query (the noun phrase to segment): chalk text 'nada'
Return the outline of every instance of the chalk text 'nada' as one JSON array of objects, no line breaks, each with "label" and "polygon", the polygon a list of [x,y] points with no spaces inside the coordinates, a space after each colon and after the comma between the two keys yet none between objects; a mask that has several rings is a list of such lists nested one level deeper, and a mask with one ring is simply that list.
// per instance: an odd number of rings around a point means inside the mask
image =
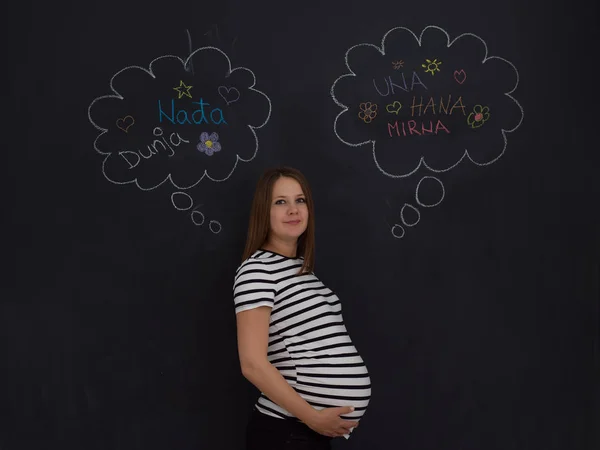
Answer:
[{"label": "chalk text 'nada'", "polygon": [[163,124],[163,120],[174,125],[194,124],[198,125],[211,123],[216,125],[227,124],[222,111],[220,108],[209,108],[210,104],[203,101],[203,97],[197,102],[189,102],[195,105],[199,105],[199,107],[194,107],[189,110],[175,107],[175,100],[171,98],[171,107],[165,111],[159,99],[158,104],[159,122]]}]

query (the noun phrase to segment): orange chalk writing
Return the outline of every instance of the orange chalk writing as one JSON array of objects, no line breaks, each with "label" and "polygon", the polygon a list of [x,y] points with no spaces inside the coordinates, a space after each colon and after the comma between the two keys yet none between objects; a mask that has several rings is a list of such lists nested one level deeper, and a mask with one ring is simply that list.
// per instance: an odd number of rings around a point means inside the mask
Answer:
[{"label": "orange chalk writing", "polygon": [[434,97],[430,97],[425,105],[423,101],[423,97],[421,97],[413,96],[412,104],[410,107],[412,117],[416,116],[420,117],[428,113],[435,114],[441,114],[452,115],[455,109],[462,111],[462,114],[466,116],[465,106],[463,103],[462,96],[459,96],[452,106],[449,111],[449,105],[452,104],[452,95],[448,95],[447,100],[440,96],[440,100],[436,108]]}]

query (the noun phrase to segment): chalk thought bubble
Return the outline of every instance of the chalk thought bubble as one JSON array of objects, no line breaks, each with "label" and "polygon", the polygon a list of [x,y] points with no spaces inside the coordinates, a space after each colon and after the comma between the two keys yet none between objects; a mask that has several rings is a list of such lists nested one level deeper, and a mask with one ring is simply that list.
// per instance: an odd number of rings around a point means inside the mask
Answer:
[{"label": "chalk thought bubble", "polygon": [[88,109],[88,119],[100,132],[94,143],[95,149],[104,156],[102,170],[108,180],[117,184],[135,183],[141,190],[152,190],[168,181],[178,189],[189,189],[205,178],[218,182],[226,180],[234,173],[239,161],[250,162],[256,155],[260,146],[256,130],[266,125],[271,115],[271,102],[267,95],[255,88],[256,78],[252,71],[243,67],[232,68],[229,58],[223,51],[214,47],[203,47],[194,51],[186,60],[170,55],[160,57],[152,61],[148,67],[129,66],[116,73],[109,82],[112,94],[99,97],[92,101]]},{"label": "chalk thought bubble", "polygon": [[346,52],[345,59],[348,72],[336,79],[331,88],[331,97],[342,110],[334,120],[334,131],[339,140],[350,146],[370,148],[377,168],[385,175],[394,178],[411,176],[422,165],[434,172],[446,172],[466,158],[480,166],[494,163],[505,151],[508,143],[507,134],[516,130],[523,120],[523,108],[512,95],[518,85],[519,77],[516,67],[506,59],[489,55],[487,46],[483,39],[471,33],[462,34],[452,40],[443,28],[428,26],[418,36],[405,27],[394,28],[385,34],[380,46],[364,43],[353,46]]}]

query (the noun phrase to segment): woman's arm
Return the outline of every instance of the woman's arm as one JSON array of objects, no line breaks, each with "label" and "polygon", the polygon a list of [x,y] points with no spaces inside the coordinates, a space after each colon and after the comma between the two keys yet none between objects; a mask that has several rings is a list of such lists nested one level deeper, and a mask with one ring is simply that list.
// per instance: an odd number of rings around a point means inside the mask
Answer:
[{"label": "woman's arm", "polygon": [[319,412],[306,402],[288,383],[278,370],[267,359],[270,314],[272,309],[266,306],[262,306],[253,309],[240,312],[236,315],[237,327],[238,350],[242,374],[247,379],[271,400],[305,423],[310,423],[315,421]]}]

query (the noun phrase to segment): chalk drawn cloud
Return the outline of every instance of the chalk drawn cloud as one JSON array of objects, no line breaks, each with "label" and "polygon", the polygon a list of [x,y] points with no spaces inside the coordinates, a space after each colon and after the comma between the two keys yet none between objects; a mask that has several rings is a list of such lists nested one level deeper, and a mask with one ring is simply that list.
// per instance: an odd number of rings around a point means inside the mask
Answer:
[{"label": "chalk drawn cloud", "polygon": [[[380,46],[366,43],[355,45],[346,51],[345,60],[348,72],[335,79],[330,91],[333,100],[342,110],[334,119],[334,132],[340,141],[351,147],[370,146],[375,164],[384,175],[394,178],[408,177],[423,166],[434,172],[445,172],[457,166],[462,160],[467,159],[481,167],[497,161],[505,153],[508,143],[507,134],[513,132],[521,125],[524,115],[523,108],[512,95],[519,83],[519,75],[515,65],[503,58],[489,55],[487,45],[483,39],[471,33],[464,33],[452,40],[446,31],[437,26],[427,26],[418,36],[406,27],[393,28],[384,35]],[[377,116],[371,113],[365,121],[365,105],[369,105],[369,112],[377,110]]]},{"label": "chalk drawn cloud", "polygon": [[271,113],[271,102],[268,96],[256,88],[256,77],[250,69],[242,67],[233,68],[229,57],[221,50],[214,47],[203,47],[196,50],[186,59],[170,55],[162,56],[152,61],[148,67],[130,66],[119,71],[110,79],[111,94],[95,98],[88,107],[88,119],[99,132],[94,142],[95,150],[105,156],[102,167],[104,176],[110,181],[117,184],[135,183],[141,190],[153,190],[167,181],[178,189],[190,189],[205,178],[217,182],[225,181],[233,174],[239,162],[250,162],[259,151],[259,139],[256,131],[267,124]]}]

